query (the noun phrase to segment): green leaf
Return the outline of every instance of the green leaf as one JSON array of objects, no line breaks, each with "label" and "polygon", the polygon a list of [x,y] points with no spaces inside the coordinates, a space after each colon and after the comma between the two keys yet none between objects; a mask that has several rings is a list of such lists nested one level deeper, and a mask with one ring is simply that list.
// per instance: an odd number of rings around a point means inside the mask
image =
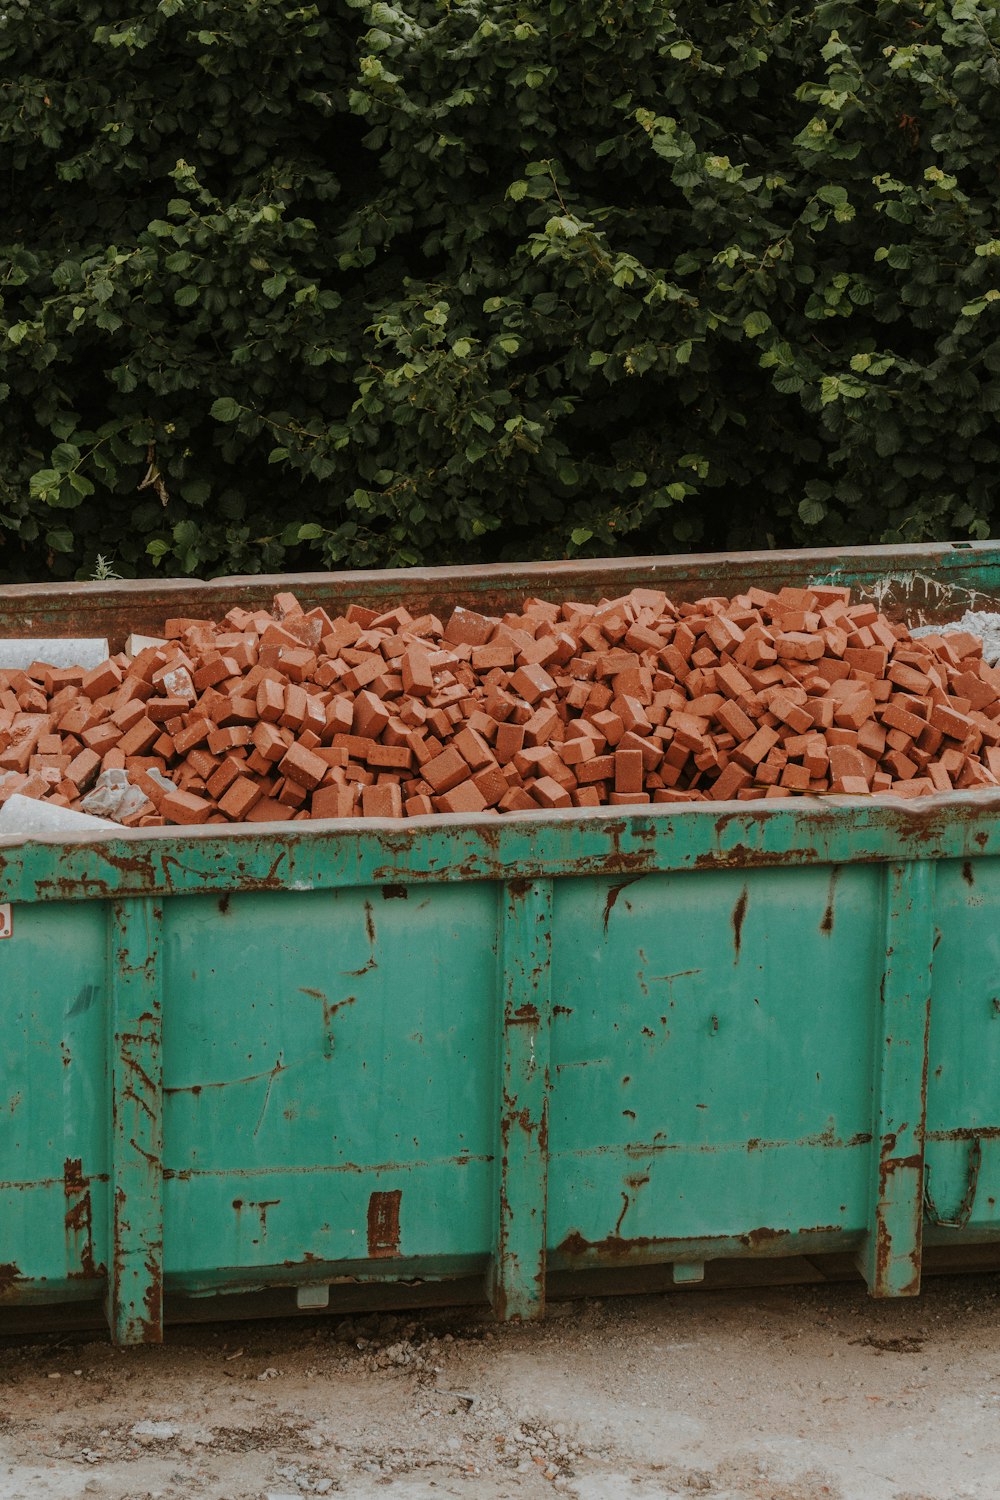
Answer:
[{"label": "green leaf", "polygon": [[64,441],[54,448],[51,456],[52,468],[64,473],[72,469],[80,462],[81,456],[80,449],[73,444]]},{"label": "green leaf", "polygon": [[761,310],[755,310],[745,317],[743,323],[744,332],[751,338],[758,337],[772,327],[772,323],[769,315]]},{"label": "green leaf", "polygon": [[582,546],[593,537],[594,533],[589,529],[580,527],[582,528],[575,528],[571,533],[570,541],[576,546]]},{"label": "green leaf", "polygon": [[213,402],[210,411],[210,416],[217,421],[225,423],[232,423],[239,417],[241,410],[240,404],[231,397],[220,397]]},{"label": "green leaf", "polygon": [[298,527],[298,541],[318,540],[324,535],[324,528],[317,523],[305,523]]},{"label": "green leaf", "polygon": [[287,286],[287,277],[282,273],[275,273],[262,283],[262,289],[267,298],[274,299],[280,296]]},{"label": "green leaf", "polygon": [[826,507],[818,499],[806,497],[800,502],[798,508],[798,516],[806,525],[816,525],[824,519],[826,514]]},{"label": "green leaf", "polygon": [[180,287],[174,294],[174,300],[177,305],[181,307],[187,307],[193,305],[199,300],[200,294],[200,289],[196,286],[187,284]]}]

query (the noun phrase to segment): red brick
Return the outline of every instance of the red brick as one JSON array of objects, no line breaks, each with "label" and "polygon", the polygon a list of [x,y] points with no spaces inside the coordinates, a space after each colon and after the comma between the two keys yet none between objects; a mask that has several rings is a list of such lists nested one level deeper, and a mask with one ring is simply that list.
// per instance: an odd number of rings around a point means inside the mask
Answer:
[{"label": "red brick", "polygon": [[268,678],[259,683],[256,696],[256,707],[259,718],[266,722],[277,722],[285,710],[285,685]]},{"label": "red brick", "polygon": [[423,794],[419,794],[406,799],[404,803],[405,815],[411,817],[427,816],[433,814],[434,808],[430,797]]},{"label": "red brick", "polygon": [[279,773],[306,790],[311,790],[322,782],[328,770],[326,762],[312,751],[304,748],[297,743],[293,743],[288,749],[278,766]]},{"label": "red brick", "polygon": [[215,726],[210,720],[202,718],[193,718],[186,726],[173,736],[176,753],[181,756],[186,755],[188,751],[207,740],[208,735]]},{"label": "red brick", "polygon": [[616,749],[614,756],[614,789],[616,793],[637,793],[643,791],[643,763],[641,751],[627,749]]},{"label": "red brick", "polygon": [[868,781],[865,758],[858,750],[846,746],[832,745],[829,750],[830,774],[835,781],[845,777],[860,777]]},{"label": "red brick", "polygon": [[901,731],[912,739],[916,739],[927,726],[927,721],[912,713],[895,702],[891,702],[881,711],[881,718],[882,724]]},{"label": "red brick", "polygon": [[938,729],[947,737],[963,742],[974,727],[973,720],[945,705],[935,703],[930,710],[929,721],[932,726]]},{"label": "red brick", "polygon": [[482,770],[472,777],[473,782],[488,807],[496,806],[509,789],[510,784],[507,775],[499,767],[491,766]]},{"label": "red brick", "polygon": [[398,785],[389,783],[362,787],[362,812],[364,817],[385,818],[403,818],[403,806],[401,792]]},{"label": "red brick", "polygon": [[260,756],[267,762],[278,762],[286,752],[288,745],[285,738],[275,726],[261,721],[254,729],[251,736],[251,741]]},{"label": "red brick", "polygon": [[733,800],[741,789],[750,784],[751,775],[741,766],[731,760],[709,789],[709,797],[713,800]]},{"label": "red brick", "polygon": [[101,766],[101,756],[90,749],[84,749],[72,760],[65,772],[65,779],[82,790],[95,778]]},{"label": "red brick", "polygon": [[186,791],[178,790],[165,794],[159,805],[161,814],[171,822],[179,824],[199,824],[205,822],[214,810],[213,804],[205,799]]},{"label": "red brick", "polygon": [[837,793],[851,795],[867,795],[869,791],[868,782],[862,777],[845,776],[835,780],[832,784],[831,791]]},{"label": "red brick", "polygon": [[251,731],[247,725],[238,725],[229,728],[217,729],[208,734],[208,748],[213,756],[223,755],[230,750],[245,746],[251,742]]},{"label": "red brick", "polygon": [[496,627],[496,621],[473,611],[457,606],[452,613],[444,633],[444,639],[453,644],[464,644],[472,646],[481,646],[489,642]]},{"label": "red brick", "polygon": [[540,665],[528,665],[518,669],[510,678],[511,686],[526,702],[533,705],[543,697],[556,691],[556,682]]},{"label": "red brick", "polygon": [[80,687],[88,699],[95,700],[105,695],[121,684],[123,674],[120,667],[112,660],[108,659],[87,673],[83,678]]},{"label": "red brick", "polygon": [[446,793],[467,779],[470,768],[459,752],[452,747],[449,747],[423,765],[420,772],[436,794],[442,795]]},{"label": "red brick", "polygon": [[219,810],[228,818],[234,821],[243,821],[252,809],[262,799],[263,791],[259,783],[248,777],[239,776],[218,800]]},{"label": "red brick", "polygon": [[[486,810],[487,802],[472,780],[466,780],[451,787],[436,798],[437,807],[440,811],[448,813],[477,813]],[[463,769],[468,773],[468,766]]]}]

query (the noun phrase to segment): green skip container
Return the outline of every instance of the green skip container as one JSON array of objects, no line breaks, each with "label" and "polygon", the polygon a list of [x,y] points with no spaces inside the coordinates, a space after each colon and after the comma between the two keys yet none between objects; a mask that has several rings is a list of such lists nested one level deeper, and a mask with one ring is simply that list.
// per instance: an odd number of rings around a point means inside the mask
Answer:
[{"label": "green skip container", "polygon": [[[210,1298],[224,1317],[226,1294],[284,1288],[304,1308],[385,1298],[385,1288],[435,1284],[438,1300],[477,1277],[501,1319],[541,1316],[548,1277],[590,1270],[671,1267],[676,1281],[697,1281],[710,1260],[849,1254],[878,1298],[918,1293],[924,1246],[985,1245],[1000,1238],[1000,793],[952,793],[915,801],[824,798],[583,810],[525,815],[123,831],[113,838],[0,841],[0,1308],[102,1301],[116,1342],[160,1341],[165,1296]],[[896,618],[935,623],[1000,604],[1000,546],[971,544],[238,579],[0,588],[0,635],[109,635],[114,647],[172,615],[214,616],[290,588],[312,604],[498,609],[528,596],[594,599],[653,584],[678,599],[816,581],[848,584]]]}]

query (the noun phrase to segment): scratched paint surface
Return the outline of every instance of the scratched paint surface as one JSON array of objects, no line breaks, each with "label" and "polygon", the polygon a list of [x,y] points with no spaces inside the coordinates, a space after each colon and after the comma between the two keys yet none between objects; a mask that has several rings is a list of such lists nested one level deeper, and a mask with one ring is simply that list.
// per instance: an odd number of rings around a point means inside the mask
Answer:
[{"label": "scratched paint surface", "polygon": [[376,889],[179,899],[166,905],[164,989],[165,1234],[167,1278],[195,1283],[219,1268],[375,1258],[391,1273],[391,1258],[467,1253],[485,1257],[490,1248],[496,1122],[496,888],[476,883],[463,888]]},{"label": "scratched paint surface", "polygon": [[778,1238],[802,1231],[860,1235],[867,1224],[872,1120],[871,1067],[874,1009],[881,971],[880,872],[875,865],[763,872],[726,871],[561,883],[555,888],[549,1245],[556,1255],[580,1255],[599,1243],[605,1256],[642,1252],[650,1240],[734,1241],[764,1229]]},{"label": "scratched paint surface", "polygon": [[16,937],[0,946],[0,1003],[3,1015],[3,1040],[0,1052],[0,1265],[14,1265],[42,1291],[72,1297],[100,1295],[99,1275],[107,1260],[107,1170],[109,1134],[107,960],[105,925],[101,906],[59,903],[17,909]]},{"label": "scratched paint surface", "polygon": [[[964,1217],[975,1238],[998,1233],[1000,1195],[1000,885],[1000,860],[941,861],[937,867],[936,920],[939,938],[934,955],[934,1000],[931,1011],[927,1114],[927,1178],[933,1217],[951,1220]],[[936,1232],[932,1221],[927,1227],[927,1241],[949,1243],[957,1229],[948,1225]]]}]

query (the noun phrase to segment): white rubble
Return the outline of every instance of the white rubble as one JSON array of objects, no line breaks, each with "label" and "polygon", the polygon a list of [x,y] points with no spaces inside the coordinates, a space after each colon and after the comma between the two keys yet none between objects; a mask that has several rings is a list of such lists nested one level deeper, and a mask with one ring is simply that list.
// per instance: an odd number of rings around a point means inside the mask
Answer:
[{"label": "white rubble", "polygon": [[107,660],[110,654],[109,641],[105,638],[40,638],[0,638],[0,670],[23,670],[38,661],[57,668],[79,667],[89,670]]},{"label": "white rubble", "polygon": [[13,793],[0,807],[0,837],[40,835],[94,831],[115,831],[119,825],[108,820]]},{"label": "white rubble", "polygon": [[910,635],[914,638],[945,633],[950,630],[963,631],[978,637],[983,640],[983,655],[990,664],[995,664],[1000,658],[1000,613],[984,611],[967,611],[960,620],[944,625],[929,625],[910,628]]}]

